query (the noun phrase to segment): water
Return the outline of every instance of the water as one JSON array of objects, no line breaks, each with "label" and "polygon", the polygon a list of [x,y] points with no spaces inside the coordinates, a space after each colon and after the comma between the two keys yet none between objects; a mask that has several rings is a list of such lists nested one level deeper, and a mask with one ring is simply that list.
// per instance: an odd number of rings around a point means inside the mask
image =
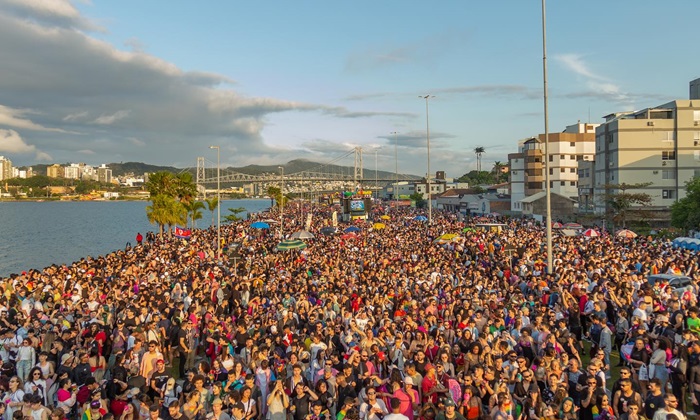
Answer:
[{"label": "water", "polygon": [[[124,247],[127,242],[135,243],[135,237],[138,231],[145,235],[147,231],[157,232],[157,225],[153,225],[148,222],[145,209],[151,203],[143,201],[112,201],[58,202],[0,202],[0,277],[32,268],[40,269],[53,264],[69,264],[89,255],[103,255]],[[222,222],[229,208],[243,207],[249,212],[258,212],[270,206],[270,199],[223,200],[221,207]],[[212,221],[212,214],[205,208],[202,212],[203,218],[197,221],[197,227],[208,227]],[[244,212],[240,217],[246,217]]]}]

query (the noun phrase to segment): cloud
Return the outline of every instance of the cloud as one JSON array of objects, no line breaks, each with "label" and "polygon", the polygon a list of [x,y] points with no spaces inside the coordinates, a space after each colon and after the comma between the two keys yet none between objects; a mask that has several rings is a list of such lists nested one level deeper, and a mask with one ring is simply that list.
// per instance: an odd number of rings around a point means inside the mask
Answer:
[{"label": "cloud", "polygon": [[[427,136],[425,131],[409,131],[411,132],[401,133],[394,135],[379,136],[378,138],[385,140],[385,144],[393,146],[397,142],[399,147],[412,148],[427,148]],[[455,139],[457,136],[451,134],[434,131],[431,130],[430,134],[431,144],[431,149],[449,148],[448,143],[442,140]]]},{"label": "cloud", "polygon": [[64,132],[66,131],[54,128],[48,128],[33,122],[23,116],[32,113],[32,111],[25,109],[16,109],[6,106],[0,105],[0,126],[7,126],[16,128],[40,131],[59,132]]},{"label": "cloud", "polygon": [[81,149],[83,150],[78,150],[77,153],[85,155],[94,155],[96,154],[93,150],[85,149]]},{"label": "cloud", "polygon": [[553,57],[558,62],[566,69],[573,73],[583,81],[586,89],[556,95],[569,99],[592,98],[615,103],[630,109],[634,109],[634,104],[642,100],[668,99],[662,95],[645,93],[634,93],[626,91],[620,86],[608,78],[592,70],[581,54],[560,54]]},{"label": "cloud", "polygon": [[463,46],[470,38],[469,34],[461,31],[449,31],[437,35],[417,40],[413,42],[399,45],[373,45],[352,53],[347,57],[345,67],[346,71],[355,72],[370,71],[398,65],[434,63],[440,57],[450,54],[454,47]]},{"label": "cloud", "polygon": [[[290,112],[313,113],[339,119],[388,118],[415,118],[412,113],[368,110],[274,98],[244,96],[232,88],[236,82],[227,76],[203,71],[184,71],[171,63],[141,51],[123,51],[86,33],[78,23],[84,19],[72,13],[70,3],[60,1],[52,16],[62,16],[65,24],[50,24],[43,20],[17,19],[17,13],[0,14],[0,90],[3,94],[3,107],[0,111],[1,124],[17,129],[30,129],[39,132],[31,138],[37,148],[55,153],[59,159],[70,160],[74,153],[87,150],[107,159],[135,160],[176,165],[192,165],[196,156],[201,154],[202,145],[218,144],[238,161],[287,156],[291,151],[276,149],[265,144],[262,133],[272,114]],[[19,0],[0,0],[1,5],[18,8]],[[49,14],[50,8],[41,12],[31,11],[35,14]],[[41,4],[40,0],[32,0],[29,4]]]},{"label": "cloud", "polygon": [[0,0],[0,9],[18,18],[30,20],[43,24],[89,31],[105,31],[102,27],[80,15],[78,11],[69,0]]},{"label": "cloud", "polygon": [[521,85],[505,85],[486,85],[464,86],[458,86],[442,88],[427,89],[426,91],[406,93],[390,92],[381,92],[351,95],[342,99],[349,101],[361,101],[390,98],[391,99],[398,99],[406,97],[414,98],[415,96],[425,95],[425,92],[441,97],[462,97],[466,96],[490,98],[496,97],[501,98],[515,98],[525,100],[533,100],[542,98],[542,92],[541,88],[531,88]]},{"label": "cloud", "polygon": [[109,115],[102,115],[93,121],[95,124],[108,125],[114,124],[116,122],[125,118],[130,114],[131,110],[121,110]]},{"label": "cloud", "polygon": [[37,160],[44,161],[48,161],[52,160],[51,156],[41,151],[37,150],[36,146],[28,144],[22,139],[18,132],[11,130],[0,129],[0,152],[10,154],[17,154],[21,155],[26,154],[33,154]]}]

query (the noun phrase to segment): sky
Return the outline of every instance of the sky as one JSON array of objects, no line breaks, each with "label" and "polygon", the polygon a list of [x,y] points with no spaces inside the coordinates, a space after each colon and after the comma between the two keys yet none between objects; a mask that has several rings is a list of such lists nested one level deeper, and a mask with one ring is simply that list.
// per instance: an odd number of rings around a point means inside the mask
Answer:
[{"label": "sky", "polygon": [[[0,152],[18,165],[76,162],[97,163],[136,161],[181,167],[195,166],[197,155],[215,163],[216,153],[207,146],[220,145],[222,166],[277,164],[300,158],[328,163],[357,146],[363,147],[365,167],[393,171],[398,154],[399,172],[420,175],[427,173],[427,124],[430,132],[431,171],[442,170],[454,178],[476,168],[475,147],[484,147],[483,169],[517,151],[518,140],[544,132],[541,2],[537,0],[347,1],[284,1],[0,0]],[[598,123],[609,113],[645,108],[688,97],[688,81],[700,77],[700,56],[697,52],[697,0],[675,0],[670,2],[589,0],[585,2],[549,1],[547,5],[547,43],[550,133],[580,121]],[[427,116],[424,96],[430,94]]]}]

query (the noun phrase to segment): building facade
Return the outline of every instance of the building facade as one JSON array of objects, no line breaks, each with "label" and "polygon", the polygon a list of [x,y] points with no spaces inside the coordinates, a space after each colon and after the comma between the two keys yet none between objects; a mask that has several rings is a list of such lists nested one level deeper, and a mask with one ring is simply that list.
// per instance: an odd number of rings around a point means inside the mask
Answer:
[{"label": "building facade", "polygon": [[0,180],[4,180],[13,178],[13,170],[12,161],[4,156],[0,156]]},{"label": "building facade", "polygon": [[578,161],[593,161],[595,154],[595,130],[598,124],[584,123],[579,122],[565,128],[562,132],[549,134],[548,142],[548,162],[545,162],[545,134],[519,141],[518,153],[508,155],[510,170],[511,212],[522,212],[522,199],[544,191],[546,176],[545,172],[547,163],[549,172],[550,188],[552,192],[573,199],[577,199],[579,195],[578,186]]},{"label": "building facade", "polygon": [[596,214],[606,214],[608,210],[606,200],[602,199],[607,193],[617,193],[613,186],[623,184],[639,184],[650,183],[645,187],[633,191],[650,194],[652,201],[651,206],[644,206],[649,211],[667,212],[669,206],[685,195],[685,182],[700,174],[700,99],[695,100],[677,100],[655,107],[633,112],[611,114],[605,117],[606,121],[596,129],[596,142],[594,192],[596,199],[595,210]]}]

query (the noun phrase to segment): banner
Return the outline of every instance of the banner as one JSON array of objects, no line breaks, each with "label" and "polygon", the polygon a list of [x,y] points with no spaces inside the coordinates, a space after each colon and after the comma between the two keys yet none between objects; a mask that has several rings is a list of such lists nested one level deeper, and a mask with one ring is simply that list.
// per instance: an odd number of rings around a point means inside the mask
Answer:
[{"label": "banner", "polygon": [[176,226],[174,230],[174,236],[180,238],[190,238],[191,234],[191,230],[187,228],[183,228]]},{"label": "banner", "polygon": [[337,211],[334,211],[332,214],[332,225],[333,227],[337,227],[338,225],[338,216]]},{"label": "banner", "polygon": [[312,215],[310,212],[307,216],[306,224],[305,225],[305,229],[308,231],[310,231],[312,220]]}]

